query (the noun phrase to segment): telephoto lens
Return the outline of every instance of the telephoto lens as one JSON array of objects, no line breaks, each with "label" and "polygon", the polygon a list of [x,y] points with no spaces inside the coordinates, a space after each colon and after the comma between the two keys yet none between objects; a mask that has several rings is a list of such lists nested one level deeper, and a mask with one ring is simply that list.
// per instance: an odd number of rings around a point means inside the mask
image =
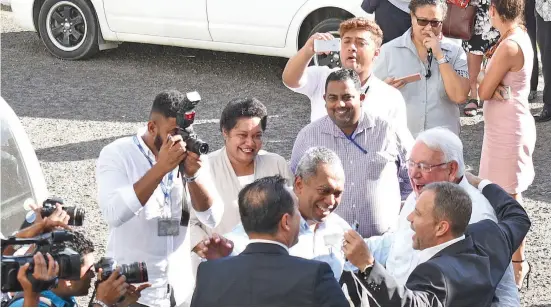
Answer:
[{"label": "telephoto lens", "polygon": [[101,280],[105,280],[109,278],[119,265],[120,269],[119,274],[126,276],[126,283],[142,283],[148,281],[148,274],[146,264],[145,262],[136,262],[128,264],[118,264],[113,258],[107,257],[103,257],[94,265],[97,273],[101,267],[102,271],[102,275]]},{"label": "telephoto lens", "polygon": [[[77,207],[67,207],[63,206],[62,209],[67,212],[70,218],[68,224],[68,225],[77,226],[82,226],[83,224],[85,214],[85,210],[81,208]],[[41,211],[41,216],[43,217],[47,217],[51,215],[56,209],[55,207],[44,207]]]},{"label": "telephoto lens", "polygon": [[142,283],[148,281],[148,275],[147,268],[145,262],[136,262],[129,264],[124,264],[120,265],[121,269],[121,275],[125,275],[127,283]]}]

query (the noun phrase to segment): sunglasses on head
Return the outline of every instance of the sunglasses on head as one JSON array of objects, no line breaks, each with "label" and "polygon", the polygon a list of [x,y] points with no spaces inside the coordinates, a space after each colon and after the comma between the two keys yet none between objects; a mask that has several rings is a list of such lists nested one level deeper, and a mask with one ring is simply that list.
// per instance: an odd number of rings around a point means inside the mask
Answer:
[{"label": "sunglasses on head", "polygon": [[420,26],[424,27],[428,25],[430,22],[430,24],[432,28],[436,28],[442,25],[443,21],[437,20],[429,20],[420,18],[414,15],[417,21],[417,24]]}]

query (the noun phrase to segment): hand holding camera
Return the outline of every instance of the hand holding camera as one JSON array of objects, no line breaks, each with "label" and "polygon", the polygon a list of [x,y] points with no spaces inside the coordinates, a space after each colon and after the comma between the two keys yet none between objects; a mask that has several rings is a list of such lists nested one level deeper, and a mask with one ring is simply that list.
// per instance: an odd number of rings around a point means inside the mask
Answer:
[{"label": "hand holding camera", "polygon": [[[100,280],[96,289],[96,299],[100,301],[109,306],[113,306],[118,302],[121,297],[125,295],[129,286],[124,275],[120,275],[118,267],[106,280]],[[104,277],[103,269],[101,267],[99,270],[98,280]]]},{"label": "hand holding camera", "polygon": [[129,285],[126,293],[123,300],[117,304],[120,307],[127,307],[131,305],[132,305],[138,301],[141,295],[141,291],[149,287],[151,287],[151,284],[147,283],[136,287],[133,285]]},{"label": "hand holding camera", "polygon": [[158,160],[157,166],[161,167],[161,171],[164,175],[173,170],[185,159],[187,154],[186,145],[183,141],[181,136],[174,136],[168,135],[164,141],[159,152],[157,162]]},{"label": "hand holding camera", "polygon": [[[59,266],[58,264],[49,253],[47,253],[48,263],[40,251],[33,256],[34,264],[34,270],[31,275],[29,268],[31,267],[31,263],[27,263],[20,267],[17,276],[17,278],[22,287],[25,294],[38,293],[41,291],[39,285],[43,282],[48,283],[56,279],[59,272]],[[39,283],[35,282],[38,281]]]}]

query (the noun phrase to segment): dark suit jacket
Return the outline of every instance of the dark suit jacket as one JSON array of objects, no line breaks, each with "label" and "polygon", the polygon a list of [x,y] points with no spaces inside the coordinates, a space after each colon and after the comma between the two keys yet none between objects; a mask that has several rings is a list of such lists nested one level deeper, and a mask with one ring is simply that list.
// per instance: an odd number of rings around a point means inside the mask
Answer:
[{"label": "dark suit jacket", "polygon": [[[382,265],[375,263],[371,270],[367,270],[365,275],[358,275],[362,283],[371,293],[380,306],[490,306],[497,285],[501,279],[511,260],[512,255],[518,247],[530,228],[530,221],[524,209],[500,187],[494,184],[489,184],[483,189],[483,193],[495,210],[498,220],[498,224],[490,220],[485,220],[469,225],[466,230],[465,239],[455,243],[442,250],[426,262],[418,265],[409,277],[405,287],[397,285],[394,279],[385,269]],[[369,301],[374,304],[373,298]]]},{"label": "dark suit jacket", "polygon": [[266,243],[250,243],[242,253],[236,256],[201,263],[198,269],[196,285],[190,306],[231,306],[235,307],[244,306],[350,306],[333,274],[332,270],[327,263],[290,256],[286,250],[278,245]]}]

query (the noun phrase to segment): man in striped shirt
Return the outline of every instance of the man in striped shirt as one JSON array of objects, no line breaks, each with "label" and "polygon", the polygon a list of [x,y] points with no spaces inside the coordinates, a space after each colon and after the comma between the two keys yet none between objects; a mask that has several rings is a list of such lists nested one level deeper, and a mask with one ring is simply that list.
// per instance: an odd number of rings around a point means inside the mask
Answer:
[{"label": "man in striped shirt", "polygon": [[323,146],[335,151],[343,162],[346,177],[344,193],[341,205],[335,212],[350,224],[357,227],[360,234],[364,237],[379,235],[391,229],[396,222],[400,209],[401,200],[405,199],[412,190],[407,172],[406,157],[413,143],[411,134],[395,130],[394,124],[368,112],[362,112],[365,95],[360,91],[361,85],[357,73],[349,69],[343,69],[331,73],[327,79],[324,98],[328,115],[311,123],[301,130],[294,144],[291,160],[291,169],[295,172],[300,159],[307,150],[312,147]]}]

